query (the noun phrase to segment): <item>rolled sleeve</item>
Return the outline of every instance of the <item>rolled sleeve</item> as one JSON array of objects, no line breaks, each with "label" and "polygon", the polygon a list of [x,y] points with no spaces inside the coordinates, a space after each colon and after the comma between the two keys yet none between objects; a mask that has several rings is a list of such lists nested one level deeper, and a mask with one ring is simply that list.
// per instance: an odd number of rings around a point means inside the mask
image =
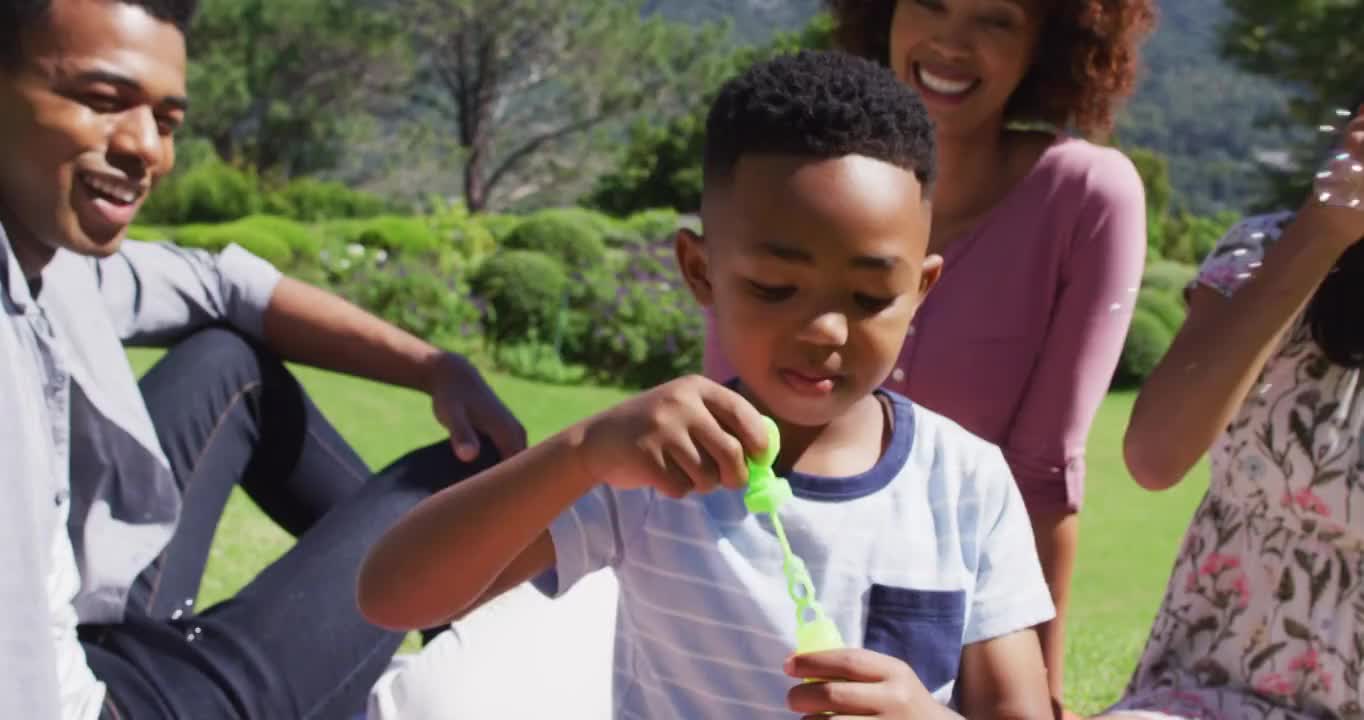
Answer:
[{"label": "rolled sleeve", "polygon": [[1036,550],[1032,528],[1019,491],[1002,456],[995,452],[986,454],[976,472],[979,486],[985,488],[979,519],[978,555],[976,559],[976,581],[963,639],[965,644],[981,642],[1039,625],[1054,618],[1055,612]]},{"label": "rolled sleeve", "polygon": [[1082,505],[1085,473],[1084,450],[1092,422],[1111,383],[1129,327],[1144,267],[1146,248],[1145,196],[1140,177],[1126,157],[1112,150],[1090,168],[1085,180],[1084,197],[1061,278],[1063,282],[1039,359],[1022,402],[1002,446],[1030,509],[1075,513]]},{"label": "rolled sleeve", "polygon": [[1246,218],[1234,225],[1216,244],[1213,249],[1203,261],[1196,276],[1186,289],[1186,293],[1196,286],[1207,287],[1227,297],[1231,297],[1249,279],[1255,274],[1254,270],[1260,266],[1268,249],[1281,235],[1287,224],[1292,221],[1294,214],[1289,211]]},{"label": "rolled sleeve", "polygon": [[131,344],[167,344],[190,332],[210,324],[225,323],[252,337],[263,338],[265,314],[274,291],[282,276],[276,268],[237,245],[231,245],[218,254],[161,243],[127,241],[115,256],[96,261],[100,290],[122,339]]}]

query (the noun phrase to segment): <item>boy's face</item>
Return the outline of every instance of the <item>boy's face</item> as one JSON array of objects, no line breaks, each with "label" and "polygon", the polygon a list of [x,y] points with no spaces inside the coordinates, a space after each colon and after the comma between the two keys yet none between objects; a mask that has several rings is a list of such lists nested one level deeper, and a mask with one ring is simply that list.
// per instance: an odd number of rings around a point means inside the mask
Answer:
[{"label": "boy's face", "polygon": [[731,177],[718,187],[707,187],[703,211],[705,240],[685,231],[678,235],[679,264],[699,303],[712,308],[722,349],[757,402],[783,421],[805,427],[830,423],[883,383],[896,361],[913,316],[923,296],[939,276],[941,258],[925,255],[930,225],[930,206],[914,174],[893,165],[858,155],[824,160],[779,155],[743,156]]},{"label": "boy's face", "polygon": [[22,57],[12,66],[0,64],[0,215],[22,264],[30,273],[60,247],[85,255],[102,256],[114,253],[153,184],[174,166],[173,132],[185,116],[186,40],[173,24],[156,19],[139,7],[114,0],[53,0],[48,15],[22,32]]}]

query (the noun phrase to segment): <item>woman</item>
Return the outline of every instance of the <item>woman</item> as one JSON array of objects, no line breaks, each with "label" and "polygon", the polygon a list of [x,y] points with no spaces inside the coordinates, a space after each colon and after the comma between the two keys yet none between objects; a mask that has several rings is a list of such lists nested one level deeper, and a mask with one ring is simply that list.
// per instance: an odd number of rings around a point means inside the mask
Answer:
[{"label": "woman", "polygon": [[[1066,135],[1066,128],[1094,138],[1108,133],[1118,103],[1131,91],[1137,69],[1138,48],[1155,15],[1150,0],[844,0],[831,2],[838,42],[848,50],[886,64],[920,93],[937,126],[939,179],[933,191],[934,213],[930,252],[944,256],[944,275],[920,309],[890,386],[1003,448],[1029,508],[1044,569],[1057,609],[1057,619],[1041,630],[1053,699],[1059,705],[1062,693],[1065,614],[1076,547],[1084,474],[1083,450],[1091,422],[1110,382],[1126,333],[1146,251],[1145,203],[1140,177],[1122,153]],[[711,377],[729,378],[729,365],[708,340],[706,370]]]},{"label": "woman", "polygon": [[1120,717],[1249,720],[1320,717],[1363,718],[1361,679],[1364,668],[1364,330],[1364,204],[1349,208],[1349,199],[1364,197],[1364,114],[1350,124],[1343,144],[1349,154],[1298,211],[1250,218],[1231,230],[1208,257],[1190,291],[1188,319],[1137,400],[1125,439],[1126,463],[1141,486],[1158,491],[1178,483],[1211,446],[1212,483],[1188,530],[1143,657],[1117,710]]}]

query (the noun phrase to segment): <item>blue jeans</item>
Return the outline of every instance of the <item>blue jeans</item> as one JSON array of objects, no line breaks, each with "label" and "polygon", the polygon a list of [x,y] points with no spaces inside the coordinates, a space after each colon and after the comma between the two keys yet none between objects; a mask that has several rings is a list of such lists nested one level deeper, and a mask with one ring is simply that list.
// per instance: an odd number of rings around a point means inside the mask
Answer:
[{"label": "blue jeans", "polygon": [[[414,451],[375,475],[328,423],[281,361],[227,329],[210,329],[196,333],[173,347],[140,383],[161,443],[179,482],[184,507],[173,540],[135,583],[123,623],[79,628],[89,665],[110,690],[103,717],[138,720],[344,718],[361,711],[370,688],[386,667],[404,636],[369,625],[356,609],[355,586],[359,565],[371,545],[401,516],[430,494],[497,462],[490,441],[474,464],[461,463],[445,441]],[[233,486],[240,486],[268,516],[298,539],[296,544],[231,598],[199,612],[194,606],[215,530]]]}]

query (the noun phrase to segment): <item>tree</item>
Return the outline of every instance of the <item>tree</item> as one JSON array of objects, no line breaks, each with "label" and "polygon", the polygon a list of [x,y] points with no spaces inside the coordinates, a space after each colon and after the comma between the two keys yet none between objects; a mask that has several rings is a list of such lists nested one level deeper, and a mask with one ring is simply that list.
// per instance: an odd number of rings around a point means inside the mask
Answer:
[{"label": "tree", "polygon": [[383,80],[400,76],[406,62],[397,25],[386,13],[346,0],[206,0],[191,32],[189,84],[193,105],[187,134],[209,140],[222,160],[286,177],[331,167],[342,148],[347,127],[383,92]]},{"label": "tree", "polygon": [[1249,72],[1279,79],[1298,91],[1283,111],[1265,119],[1272,125],[1301,129],[1292,167],[1272,174],[1276,182],[1270,204],[1297,203],[1303,197],[1326,149],[1318,135],[1312,132],[1336,105],[1352,101],[1364,87],[1364,39],[1359,30],[1364,27],[1364,3],[1357,0],[1298,0],[1285,4],[1284,0],[1225,0],[1232,17],[1221,29],[1221,51],[1226,57]]},{"label": "tree", "polygon": [[[631,128],[625,148],[619,153],[614,169],[599,178],[594,189],[584,201],[588,205],[612,214],[625,215],[652,208],[669,207],[685,212],[698,210],[700,203],[705,122],[710,101],[718,88],[718,81],[706,91],[692,111],[664,125],[642,122]],[[742,47],[733,52],[723,65],[725,72],[717,80],[725,79],[758,61],[783,53],[803,49],[826,49],[832,47],[832,19],[826,14],[819,14],[800,31],[777,35],[769,44],[758,47]]]},{"label": "tree", "polygon": [[709,26],[696,30],[641,16],[641,0],[584,3],[535,0],[406,0],[400,5],[405,30],[415,43],[418,72],[413,92],[424,107],[449,126],[462,153],[464,202],[473,211],[515,201],[553,182],[555,170],[571,172],[595,136],[645,114],[664,117],[688,104],[713,74],[717,27]]}]

